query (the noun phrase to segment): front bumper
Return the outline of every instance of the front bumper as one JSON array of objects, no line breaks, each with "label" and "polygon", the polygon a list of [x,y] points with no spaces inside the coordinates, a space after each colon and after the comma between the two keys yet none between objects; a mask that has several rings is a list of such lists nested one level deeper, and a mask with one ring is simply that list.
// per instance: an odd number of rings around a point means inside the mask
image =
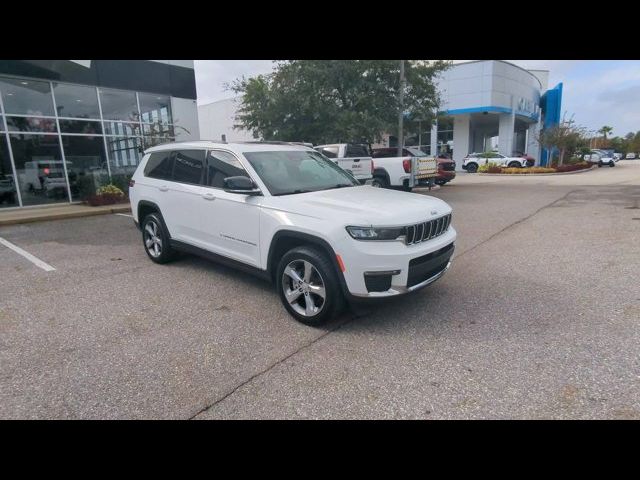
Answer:
[{"label": "front bumper", "polygon": [[[359,298],[377,298],[390,297],[405,294],[423,288],[441,278],[450,267],[454,249],[454,244],[457,235],[453,227],[449,227],[445,234],[428,241],[412,245],[406,245],[402,242],[386,242],[347,240],[351,244],[346,248],[341,248],[339,252],[346,267],[343,274],[348,292],[351,296]],[[367,276],[381,272],[394,272],[386,279],[387,284],[377,290],[383,291],[372,291],[372,282],[367,282]]]},{"label": "front bumper", "polygon": [[448,181],[452,180],[456,177],[456,173],[455,171],[443,170],[439,170],[438,173],[438,177],[437,175],[436,180],[444,180]]}]

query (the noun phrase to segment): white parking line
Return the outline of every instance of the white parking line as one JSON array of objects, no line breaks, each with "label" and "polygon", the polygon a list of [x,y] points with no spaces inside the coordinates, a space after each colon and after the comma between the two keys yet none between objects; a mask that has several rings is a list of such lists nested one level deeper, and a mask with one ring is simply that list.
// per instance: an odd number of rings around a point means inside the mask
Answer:
[{"label": "white parking line", "polygon": [[55,268],[46,263],[29,253],[24,250],[1,237],[0,238],[0,244],[4,245],[8,248],[21,255],[27,259],[40,268],[46,271],[55,271]]},{"label": "white parking line", "polygon": [[133,215],[120,213],[116,213],[113,215],[116,215],[128,217],[133,218]]}]

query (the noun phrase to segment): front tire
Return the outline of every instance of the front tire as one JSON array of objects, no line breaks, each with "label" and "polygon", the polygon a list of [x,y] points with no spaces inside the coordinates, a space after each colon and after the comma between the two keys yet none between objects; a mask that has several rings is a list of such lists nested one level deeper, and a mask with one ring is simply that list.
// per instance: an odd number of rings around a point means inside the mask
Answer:
[{"label": "front tire", "polygon": [[508,165],[509,168],[520,168],[523,166],[518,162],[517,162],[513,161],[515,162],[510,162]]},{"label": "front tire", "polygon": [[467,172],[470,173],[476,173],[478,169],[478,165],[474,163],[469,163],[466,168]]},{"label": "front tire", "polygon": [[143,245],[147,254],[152,261],[159,264],[164,264],[174,259],[175,253],[170,244],[170,238],[163,220],[161,214],[154,212],[145,217],[142,224],[142,231]]},{"label": "front tire", "polygon": [[615,167],[615,163],[616,162],[612,161],[609,163],[609,167]]},{"label": "front tire", "polygon": [[276,286],[282,303],[290,315],[300,322],[312,326],[318,326],[337,316],[343,308],[344,300],[336,270],[324,252],[314,247],[305,247],[293,248],[281,258],[276,273]]}]

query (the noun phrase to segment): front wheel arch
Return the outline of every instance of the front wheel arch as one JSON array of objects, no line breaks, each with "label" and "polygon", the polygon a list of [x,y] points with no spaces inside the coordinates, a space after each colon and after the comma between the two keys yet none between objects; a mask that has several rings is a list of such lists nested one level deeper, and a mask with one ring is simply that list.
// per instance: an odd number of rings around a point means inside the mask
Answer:
[{"label": "front wheel arch", "polygon": [[293,248],[304,246],[315,246],[321,248],[330,260],[338,277],[342,291],[347,296],[349,293],[344,276],[336,257],[336,253],[330,244],[325,240],[319,237],[309,234],[292,230],[279,230],[274,235],[271,241],[267,258],[267,270],[269,278],[276,284],[276,270],[281,257]]}]

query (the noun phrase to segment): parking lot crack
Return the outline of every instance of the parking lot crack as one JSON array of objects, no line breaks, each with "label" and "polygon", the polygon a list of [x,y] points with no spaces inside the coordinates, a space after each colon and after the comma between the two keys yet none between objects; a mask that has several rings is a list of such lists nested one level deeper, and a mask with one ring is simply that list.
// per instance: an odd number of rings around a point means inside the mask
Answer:
[{"label": "parking lot crack", "polygon": [[457,254],[457,259],[471,252],[492,240],[511,228],[520,224],[528,220],[544,210],[551,207],[557,203],[566,200],[570,195],[581,190],[572,190],[567,193],[562,197],[555,200],[546,205],[544,205],[538,209],[526,216],[506,226],[497,232],[493,234],[484,240],[458,255]]},{"label": "parking lot crack", "polygon": [[254,380],[267,373],[277,366],[282,364],[300,352],[312,346],[332,333],[338,330],[351,321],[354,317],[353,316],[338,324],[333,328],[325,332],[311,341],[301,346],[291,353],[275,362],[271,364],[266,368],[258,372],[251,376],[246,380],[242,382],[221,397],[210,404],[204,407],[187,419],[192,420],[211,409],[231,396],[240,389]]}]

